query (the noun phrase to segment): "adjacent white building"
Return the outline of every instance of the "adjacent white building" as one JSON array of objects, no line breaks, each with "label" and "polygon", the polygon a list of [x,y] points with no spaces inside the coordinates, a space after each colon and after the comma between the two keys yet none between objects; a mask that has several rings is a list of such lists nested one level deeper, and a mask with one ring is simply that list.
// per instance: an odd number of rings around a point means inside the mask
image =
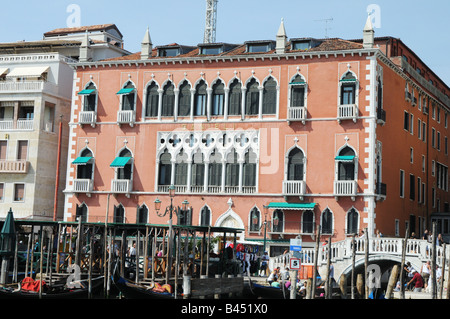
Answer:
[{"label": "adjacent white building", "polygon": [[26,218],[43,220],[62,219],[64,205],[63,191],[66,177],[68,141],[68,124],[70,120],[74,74],[74,70],[71,64],[80,61],[93,61],[126,55],[127,51],[123,49],[122,35],[115,25],[102,25],[77,28],[58,29],[45,33],[43,40],[27,42],[0,43],[0,218],[4,218],[11,207],[16,218]]}]

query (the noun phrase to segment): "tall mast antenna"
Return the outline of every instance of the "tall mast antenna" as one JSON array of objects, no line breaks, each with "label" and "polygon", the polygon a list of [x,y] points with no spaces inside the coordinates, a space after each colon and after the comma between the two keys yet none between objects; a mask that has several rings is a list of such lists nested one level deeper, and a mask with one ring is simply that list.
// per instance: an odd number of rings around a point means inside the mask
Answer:
[{"label": "tall mast antenna", "polygon": [[218,0],[206,0],[206,19],[205,24],[204,43],[215,43],[216,41],[216,33],[217,11],[217,6]]},{"label": "tall mast antenna", "polygon": [[325,38],[328,38],[328,30],[332,29],[328,26],[329,25],[327,24],[334,20],[332,19],[334,18],[330,18],[326,19],[316,20],[314,21],[325,22]]}]

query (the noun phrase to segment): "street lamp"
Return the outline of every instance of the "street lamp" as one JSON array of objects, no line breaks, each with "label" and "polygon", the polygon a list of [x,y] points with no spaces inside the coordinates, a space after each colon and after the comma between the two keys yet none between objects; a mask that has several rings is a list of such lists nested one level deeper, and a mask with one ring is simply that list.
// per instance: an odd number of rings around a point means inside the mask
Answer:
[{"label": "street lamp", "polygon": [[[179,207],[174,207],[173,203],[173,199],[175,196],[175,186],[170,184],[169,188],[170,206],[167,206],[164,212],[161,214],[161,202],[158,197],[154,202],[156,214],[160,217],[163,217],[169,214],[169,232],[168,253],[168,257],[166,275],[166,283],[168,283],[170,276],[172,260],[173,233],[173,229],[172,222],[173,214],[174,210],[178,217]],[[182,203],[182,209],[186,212],[189,203],[186,199]]]}]

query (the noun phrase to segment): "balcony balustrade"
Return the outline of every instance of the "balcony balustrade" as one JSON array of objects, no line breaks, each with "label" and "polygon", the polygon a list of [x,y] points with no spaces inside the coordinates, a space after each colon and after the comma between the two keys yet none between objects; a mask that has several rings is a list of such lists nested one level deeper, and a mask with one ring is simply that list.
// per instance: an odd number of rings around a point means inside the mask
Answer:
[{"label": "balcony balustrade", "polygon": [[356,104],[349,104],[347,105],[339,105],[338,108],[338,121],[344,120],[351,119],[355,122],[356,122],[357,112],[357,108]]},{"label": "balcony balustrade", "polygon": [[9,161],[1,160],[0,163],[0,173],[16,173],[23,174],[28,172],[29,162],[27,161],[22,161],[18,160],[14,161]]}]

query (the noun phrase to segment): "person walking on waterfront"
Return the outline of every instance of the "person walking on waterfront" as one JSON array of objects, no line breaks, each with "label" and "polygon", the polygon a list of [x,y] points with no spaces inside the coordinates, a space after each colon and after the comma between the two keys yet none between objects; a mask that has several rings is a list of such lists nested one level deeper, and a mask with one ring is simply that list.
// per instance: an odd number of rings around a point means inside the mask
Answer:
[{"label": "person walking on waterfront", "polygon": [[423,278],[424,284],[424,289],[427,289],[428,285],[429,278],[431,273],[431,267],[429,259],[427,262],[422,265],[421,274]]},{"label": "person walking on waterfront", "polygon": [[134,241],[133,244],[129,249],[128,253],[128,257],[130,257],[130,261],[133,262],[134,262],[134,261],[136,257],[136,244]]},{"label": "person walking on waterfront", "polygon": [[412,269],[411,274],[412,272],[413,276],[411,280],[407,283],[407,286],[414,284],[414,292],[421,292],[424,286],[423,278],[422,277],[419,272],[418,272],[414,269]]},{"label": "person walking on waterfront", "polygon": [[[268,275],[267,274],[267,271],[268,267],[269,257],[267,252],[266,250],[261,258],[261,264],[260,271],[259,275],[264,276]],[[262,275],[261,273],[262,270]]]}]

